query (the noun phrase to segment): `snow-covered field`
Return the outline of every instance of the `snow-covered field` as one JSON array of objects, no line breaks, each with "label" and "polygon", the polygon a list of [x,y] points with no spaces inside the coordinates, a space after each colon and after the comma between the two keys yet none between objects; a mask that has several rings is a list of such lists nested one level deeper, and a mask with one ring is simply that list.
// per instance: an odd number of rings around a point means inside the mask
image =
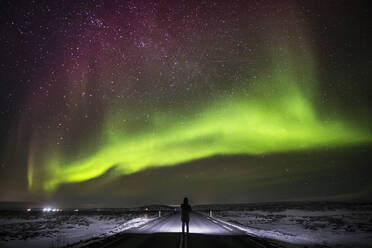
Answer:
[{"label": "snow-covered field", "polygon": [[372,247],[372,204],[340,204],[325,203],[323,204],[313,204],[300,205],[292,204],[279,206],[279,205],[266,206],[262,205],[261,209],[257,206],[253,207],[249,206],[245,209],[241,206],[234,210],[234,208],[219,210],[213,212],[214,217],[220,220],[230,223],[252,235],[278,241],[282,245],[286,243],[288,247],[322,246],[327,247]]},{"label": "snow-covered field", "polygon": [[4,248],[27,247],[49,248],[60,247],[94,238],[101,238],[109,236],[124,230],[139,226],[149,221],[155,217],[155,214],[146,214],[142,212],[113,212],[109,211],[101,212],[94,211],[84,212],[76,212],[72,211],[64,212],[51,212],[33,211],[29,212],[23,211],[11,211],[9,212],[0,212],[0,247]]},{"label": "snow-covered field", "polygon": [[[372,247],[372,203],[299,202],[284,203],[236,204],[193,206],[193,210],[203,212],[209,215],[211,210],[214,218],[245,231],[249,234],[268,239],[285,247],[338,247]],[[76,244],[72,247],[77,248],[85,244],[99,240],[125,230],[142,225],[156,217],[159,209],[116,210],[107,210],[102,211],[90,210],[76,212],[72,211],[54,212],[30,211],[0,211],[0,248],[29,247],[48,248],[61,247],[71,244]],[[162,209],[165,213],[168,209]]]}]

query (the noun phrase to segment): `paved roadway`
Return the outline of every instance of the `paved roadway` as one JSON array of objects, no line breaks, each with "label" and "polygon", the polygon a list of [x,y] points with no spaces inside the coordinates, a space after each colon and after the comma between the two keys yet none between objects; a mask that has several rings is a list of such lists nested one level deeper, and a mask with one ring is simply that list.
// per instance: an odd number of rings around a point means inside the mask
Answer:
[{"label": "paved roadway", "polygon": [[209,247],[218,248],[234,247],[257,248],[269,248],[273,247],[266,241],[248,235],[244,232],[232,226],[196,212],[192,212],[190,216],[190,234],[185,236],[181,234],[181,227],[180,212],[155,219],[140,227],[125,231],[116,237],[107,239],[102,242],[88,246],[89,247],[111,248],[128,247],[137,247],[142,248],[146,247],[173,248],[179,248],[183,247],[194,248],[201,247],[205,248]]},{"label": "paved roadway", "polygon": [[[243,234],[242,231],[222,223],[214,219],[195,212],[190,212],[190,220],[189,229],[190,233],[209,234],[231,235],[232,234]],[[138,229],[133,231],[144,233],[178,233],[182,232],[181,220],[180,213],[176,213],[171,215],[165,216],[154,221]]]}]

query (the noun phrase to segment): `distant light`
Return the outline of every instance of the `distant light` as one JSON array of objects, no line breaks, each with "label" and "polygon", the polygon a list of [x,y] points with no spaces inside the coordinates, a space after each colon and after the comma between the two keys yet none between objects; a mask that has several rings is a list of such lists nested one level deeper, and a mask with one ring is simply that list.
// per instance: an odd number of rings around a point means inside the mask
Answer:
[{"label": "distant light", "polygon": [[79,210],[80,209],[75,209],[74,212],[78,212]]},{"label": "distant light", "polygon": [[43,208],[43,212],[48,212],[52,211],[52,208],[48,207],[44,207],[46,208]]},{"label": "distant light", "polygon": [[31,208],[26,209],[27,212],[30,212],[31,210]]}]

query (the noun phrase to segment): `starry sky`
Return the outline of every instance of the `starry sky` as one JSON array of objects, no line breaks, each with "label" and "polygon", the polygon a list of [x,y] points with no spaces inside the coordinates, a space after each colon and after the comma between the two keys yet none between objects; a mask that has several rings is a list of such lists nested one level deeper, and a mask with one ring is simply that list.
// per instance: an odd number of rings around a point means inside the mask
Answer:
[{"label": "starry sky", "polygon": [[371,98],[371,35],[368,20],[371,13],[367,1],[257,1],[246,0],[164,1],[67,1],[0,1],[0,32],[1,131],[0,172],[0,201],[27,201],[57,204],[64,206],[129,206],[155,203],[164,204],[178,203],[187,194],[193,204],[307,200],[367,200],[372,196],[371,170],[372,133]]}]

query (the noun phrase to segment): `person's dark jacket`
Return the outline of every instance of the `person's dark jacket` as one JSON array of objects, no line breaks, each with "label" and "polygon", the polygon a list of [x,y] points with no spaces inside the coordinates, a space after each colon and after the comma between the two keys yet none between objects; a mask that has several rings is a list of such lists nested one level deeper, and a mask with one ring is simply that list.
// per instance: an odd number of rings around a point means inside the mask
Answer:
[{"label": "person's dark jacket", "polygon": [[184,203],[182,204],[181,205],[181,218],[182,222],[189,222],[189,212],[193,211],[192,210],[190,205],[186,203],[186,204]]}]

